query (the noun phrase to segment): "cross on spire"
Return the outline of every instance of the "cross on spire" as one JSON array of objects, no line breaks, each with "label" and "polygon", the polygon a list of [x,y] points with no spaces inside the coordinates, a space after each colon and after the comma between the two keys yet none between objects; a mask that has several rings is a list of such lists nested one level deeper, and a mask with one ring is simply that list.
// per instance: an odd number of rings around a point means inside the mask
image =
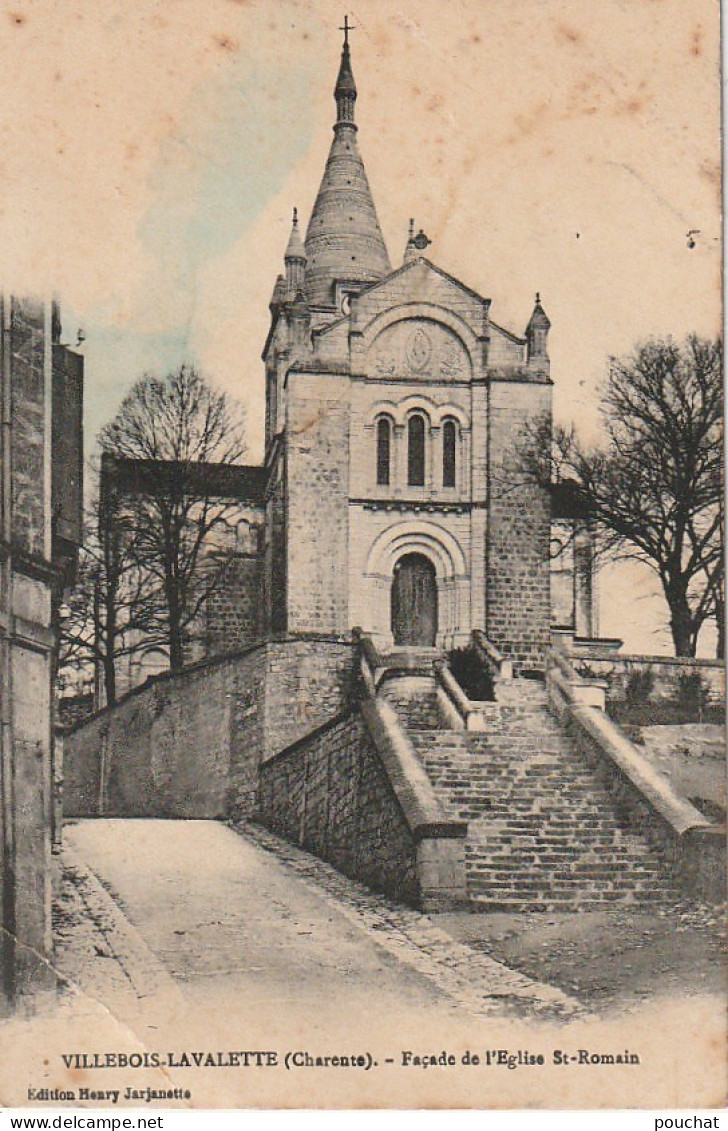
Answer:
[{"label": "cross on spire", "polygon": [[355,26],[349,24],[348,19],[348,15],[345,15],[344,20],[344,26],[338,29],[344,32],[344,46],[348,46],[348,35],[350,31],[355,30]]},{"label": "cross on spire", "polygon": [[337,125],[344,123],[354,124],[354,106],[357,96],[356,85],[351,67],[350,50],[348,37],[354,26],[349,23],[348,14],[344,19],[344,24],[339,30],[343,31],[345,37],[341,53],[341,63],[334,93],[337,106]]}]

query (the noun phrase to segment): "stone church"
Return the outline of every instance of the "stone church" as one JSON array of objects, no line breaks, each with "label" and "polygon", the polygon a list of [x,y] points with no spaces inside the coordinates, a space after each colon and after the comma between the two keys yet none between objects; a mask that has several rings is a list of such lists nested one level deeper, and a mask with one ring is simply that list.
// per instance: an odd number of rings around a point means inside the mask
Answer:
[{"label": "stone church", "polygon": [[[355,82],[346,32],[335,95],[334,138],[306,231],[296,215],[270,302],[271,324],[263,350],[266,387],[265,461],[256,467],[220,467],[214,493],[237,506],[242,531],[203,619],[204,662],[148,681],[69,732],[64,763],[64,806],[69,816],[167,817],[255,821],[373,888],[424,909],[568,910],[671,902],[684,890],[714,898],[724,891],[724,835],[611,720],[609,710],[625,706],[627,685],[648,686],[641,672],[674,689],[681,671],[655,657],[617,656],[618,640],[599,640],[594,617],[590,528],[573,483],[553,489],[533,473],[551,418],[550,323],[538,296],[521,337],[492,319],[491,302],[432,262],[427,235],[411,225],[401,264],[391,263],[358,147]],[[114,499],[150,491],[144,461],[110,460],[103,473]]]},{"label": "stone church", "polygon": [[[468,643],[473,628],[485,629],[490,640],[519,664],[540,668],[551,628],[550,559],[552,499],[524,473],[523,448],[536,423],[550,417],[552,394],[548,348],[549,321],[538,296],[522,337],[498,324],[491,315],[491,302],[435,264],[428,255],[429,238],[412,223],[401,264],[390,262],[358,144],[357,93],[349,44],[345,41],[334,92],[336,115],[330,152],[305,235],[295,212],[282,275],[277,278],[270,303],[271,326],[263,351],[266,379],[266,464],[269,474],[265,519],[265,604],[267,623],[275,630],[345,633],[359,625],[380,646],[435,646],[447,649]],[[573,621],[573,604],[560,617]]]},{"label": "stone church", "polygon": [[[233,494],[241,509],[243,535],[232,549],[223,582],[207,605],[193,659],[233,651],[273,633],[349,635],[355,625],[371,636],[377,647],[436,647],[445,651],[467,645],[473,629],[480,629],[519,669],[541,669],[553,625],[587,638],[596,635],[588,516],[580,516],[569,493],[549,491],[526,474],[525,447],[534,443],[534,427],[551,418],[552,385],[548,350],[549,320],[538,295],[522,336],[503,327],[491,317],[491,301],[447,273],[427,255],[431,240],[412,221],[401,264],[391,263],[358,144],[357,95],[347,28],[334,94],[333,141],[310,219],[304,232],[294,209],[291,233],[270,302],[271,323],[264,347],[266,402],[264,466],[222,470],[221,495]],[[103,474],[117,496],[144,490],[144,467],[106,456]],[[120,690],[167,666],[165,656],[156,653],[150,664],[134,656],[135,670],[120,674]]]}]

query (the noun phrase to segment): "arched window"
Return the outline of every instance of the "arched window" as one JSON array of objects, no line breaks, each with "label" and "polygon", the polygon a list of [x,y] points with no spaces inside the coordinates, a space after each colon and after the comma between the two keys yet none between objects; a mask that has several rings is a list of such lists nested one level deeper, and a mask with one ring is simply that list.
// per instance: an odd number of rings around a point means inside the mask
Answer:
[{"label": "arched window", "polygon": [[446,420],[443,426],[442,434],[443,450],[442,482],[444,488],[454,488],[456,484],[456,457],[457,431],[455,422],[451,420]]},{"label": "arched window", "polygon": [[391,442],[391,423],[386,417],[382,417],[378,420],[376,434],[376,479],[377,485],[386,486],[390,484]]},{"label": "arched window", "polygon": [[424,486],[425,482],[425,421],[422,415],[413,415],[409,418],[408,427],[408,485],[415,486]]}]

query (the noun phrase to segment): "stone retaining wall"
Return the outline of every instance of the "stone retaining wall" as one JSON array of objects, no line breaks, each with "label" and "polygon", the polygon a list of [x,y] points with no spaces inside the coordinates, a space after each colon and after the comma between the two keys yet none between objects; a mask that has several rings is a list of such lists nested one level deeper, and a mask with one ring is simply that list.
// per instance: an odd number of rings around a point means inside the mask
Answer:
[{"label": "stone retaining wall", "polygon": [[259,818],[267,828],[335,865],[341,872],[408,903],[418,904],[420,894],[416,865],[417,845],[361,717],[352,713],[329,724],[260,767]]},{"label": "stone retaining wall", "polygon": [[388,704],[368,699],[357,708],[326,724],[260,766],[258,819],[269,829],[333,864],[337,869],[377,890],[425,910],[453,909],[467,904],[465,857],[466,823],[446,817],[423,768]]},{"label": "stone retaining wall", "polygon": [[578,646],[566,654],[579,675],[606,681],[608,706],[627,705],[631,702],[656,704],[687,704],[699,687],[701,700],[705,706],[724,707],[726,699],[725,666],[722,661],[717,660],[651,655],[629,654],[595,650]]},{"label": "stone retaining wall", "polygon": [[148,816],[214,818],[248,815],[255,810],[258,763],[286,747],[328,719],[340,713],[349,702],[352,682],[352,644],[328,636],[275,640],[256,645],[243,652],[194,667],[175,677],[157,676],[129,694],[111,710],[104,710],[66,733],[64,757],[64,813],[68,816]]}]

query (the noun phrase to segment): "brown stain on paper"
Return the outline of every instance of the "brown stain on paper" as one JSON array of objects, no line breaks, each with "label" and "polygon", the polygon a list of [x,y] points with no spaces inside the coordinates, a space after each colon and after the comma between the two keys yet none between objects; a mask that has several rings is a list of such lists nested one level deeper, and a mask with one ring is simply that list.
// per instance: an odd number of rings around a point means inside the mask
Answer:
[{"label": "brown stain on paper", "polygon": [[239,43],[232,37],[224,33],[214,36],[213,40],[218,49],[225,53],[231,53],[236,52],[239,48]]},{"label": "brown stain on paper", "polygon": [[581,46],[583,43],[583,37],[582,33],[573,27],[562,23],[557,25],[555,29],[555,33],[557,41],[574,46]]}]

